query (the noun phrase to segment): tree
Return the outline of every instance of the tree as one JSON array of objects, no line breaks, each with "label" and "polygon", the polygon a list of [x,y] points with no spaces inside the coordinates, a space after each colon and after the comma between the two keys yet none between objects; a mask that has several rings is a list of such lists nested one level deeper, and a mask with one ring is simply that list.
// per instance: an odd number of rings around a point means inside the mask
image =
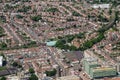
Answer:
[{"label": "tree", "polygon": [[19,19],[22,19],[23,17],[23,16],[18,14],[18,15],[15,16]]},{"label": "tree", "polygon": [[111,16],[112,12],[112,11],[113,10],[109,9],[109,13]]},{"label": "tree", "polygon": [[18,63],[17,62],[13,62],[12,66],[15,67],[19,66],[18,65]]},{"label": "tree", "polygon": [[73,13],[72,11],[72,15],[75,16],[82,16],[80,14],[74,11]]},{"label": "tree", "polygon": [[6,48],[7,48],[7,44],[3,42],[0,44],[0,48],[3,48],[1,49]]},{"label": "tree", "polygon": [[52,13],[57,12],[60,11],[56,8],[50,8],[46,10],[48,11],[46,12],[54,12]]},{"label": "tree", "polygon": [[6,80],[6,77],[2,77],[0,80]]},{"label": "tree", "polygon": [[32,74],[29,78],[29,80],[38,80],[38,77],[34,74]]},{"label": "tree", "polygon": [[37,22],[42,19],[41,15],[36,15],[38,16],[31,16],[31,18],[32,20]]},{"label": "tree", "polygon": [[29,71],[31,74],[35,73],[34,69],[32,68],[30,68]]},{"label": "tree", "polygon": [[56,70],[56,69],[51,70],[53,71],[47,71],[45,72],[47,76],[51,76],[49,77],[54,76],[55,76],[57,71]]},{"label": "tree", "polygon": [[92,41],[87,41],[83,44],[84,48],[91,48],[93,44]]},{"label": "tree", "polygon": [[70,52],[71,51],[74,51],[78,49],[76,47],[72,45],[72,46],[69,47]]},{"label": "tree", "polygon": [[31,6],[27,6],[23,5],[21,9],[18,9],[18,12],[28,12],[31,8]]}]

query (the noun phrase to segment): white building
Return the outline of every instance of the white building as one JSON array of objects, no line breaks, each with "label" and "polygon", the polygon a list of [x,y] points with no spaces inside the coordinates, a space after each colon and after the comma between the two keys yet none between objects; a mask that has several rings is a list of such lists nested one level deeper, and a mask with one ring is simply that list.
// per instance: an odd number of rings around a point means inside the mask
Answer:
[{"label": "white building", "polygon": [[0,56],[0,66],[4,65],[3,64],[3,56]]},{"label": "white building", "polygon": [[110,8],[110,4],[95,4],[91,6],[93,7],[91,8],[100,8],[105,9],[106,7],[106,9]]}]

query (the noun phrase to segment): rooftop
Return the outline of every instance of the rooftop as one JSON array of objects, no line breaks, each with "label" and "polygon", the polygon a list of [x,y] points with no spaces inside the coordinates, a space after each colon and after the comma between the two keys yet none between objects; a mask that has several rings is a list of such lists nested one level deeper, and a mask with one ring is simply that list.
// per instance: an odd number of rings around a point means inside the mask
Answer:
[{"label": "rooftop", "polygon": [[46,42],[47,46],[54,46],[55,45],[57,41],[48,41],[50,42]]},{"label": "rooftop", "polygon": [[98,63],[96,58],[90,57],[86,58],[85,57],[85,61],[87,61],[87,62],[95,64]]},{"label": "rooftop", "polygon": [[120,77],[116,77],[114,78],[105,78],[102,80],[120,80]]},{"label": "rooftop", "polygon": [[114,68],[110,67],[98,67],[93,69],[95,70],[93,71],[100,71],[111,70],[116,70]]},{"label": "rooftop", "polygon": [[56,80],[82,80],[77,76],[74,75],[70,76],[66,76],[57,78]]}]

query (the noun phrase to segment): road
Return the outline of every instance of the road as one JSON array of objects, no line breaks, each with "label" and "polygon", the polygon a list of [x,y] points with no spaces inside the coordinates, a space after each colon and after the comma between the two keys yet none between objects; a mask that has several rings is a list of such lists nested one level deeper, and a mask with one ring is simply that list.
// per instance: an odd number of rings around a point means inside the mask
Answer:
[{"label": "road", "polygon": [[54,61],[58,66],[57,72],[58,76],[59,77],[68,75],[67,74],[67,72],[61,64],[60,65],[59,59],[55,59],[57,58],[53,55],[53,52],[49,49],[51,48],[47,48],[47,51],[50,56],[51,56]]},{"label": "road", "polygon": [[[80,11],[69,4],[66,4],[66,6],[70,7],[70,8],[80,14],[84,17],[87,17],[87,15],[80,12]],[[99,26],[98,25],[92,22],[89,21],[87,22],[95,26]]]},{"label": "road", "polygon": [[13,38],[16,43],[23,43],[21,39],[19,38],[15,32],[7,22],[5,27],[4,27],[9,33]]},{"label": "road", "polygon": [[13,13],[10,17],[11,23],[13,25],[21,31],[23,31],[31,37],[31,38],[39,43],[40,41],[39,37],[37,35],[29,26],[29,28],[26,26],[21,25],[15,22],[14,19],[13,19],[16,14],[13,15]]}]

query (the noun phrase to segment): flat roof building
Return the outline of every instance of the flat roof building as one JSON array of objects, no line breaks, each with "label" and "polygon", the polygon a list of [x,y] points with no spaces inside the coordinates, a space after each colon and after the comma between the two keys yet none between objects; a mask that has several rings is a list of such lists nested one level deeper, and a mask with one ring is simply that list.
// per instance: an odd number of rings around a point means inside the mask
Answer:
[{"label": "flat roof building", "polygon": [[99,64],[97,60],[98,59],[93,58],[89,57],[91,58],[85,58],[83,61],[83,66],[85,71],[91,79],[98,78],[109,77],[110,75],[110,77],[118,75],[117,74],[117,70],[115,68],[111,67],[105,67],[107,66],[104,67]]},{"label": "flat roof building", "polygon": [[74,75],[70,76],[65,76],[57,78],[56,80],[81,80],[78,76]]},{"label": "flat roof building", "polygon": [[92,8],[100,8],[105,9],[106,8],[110,8],[110,4],[94,4],[93,3]]},{"label": "flat roof building", "polygon": [[89,57],[91,58],[88,58],[84,59],[83,65],[85,66],[83,66],[85,71],[88,75],[90,74],[90,70],[91,68],[100,67],[100,66],[97,61],[97,59],[93,58]]},{"label": "flat roof building", "polygon": [[111,67],[97,67],[95,68],[91,68],[90,72],[90,76],[93,78],[98,78],[105,77],[109,77],[110,76],[111,77],[117,75],[116,69]]}]

